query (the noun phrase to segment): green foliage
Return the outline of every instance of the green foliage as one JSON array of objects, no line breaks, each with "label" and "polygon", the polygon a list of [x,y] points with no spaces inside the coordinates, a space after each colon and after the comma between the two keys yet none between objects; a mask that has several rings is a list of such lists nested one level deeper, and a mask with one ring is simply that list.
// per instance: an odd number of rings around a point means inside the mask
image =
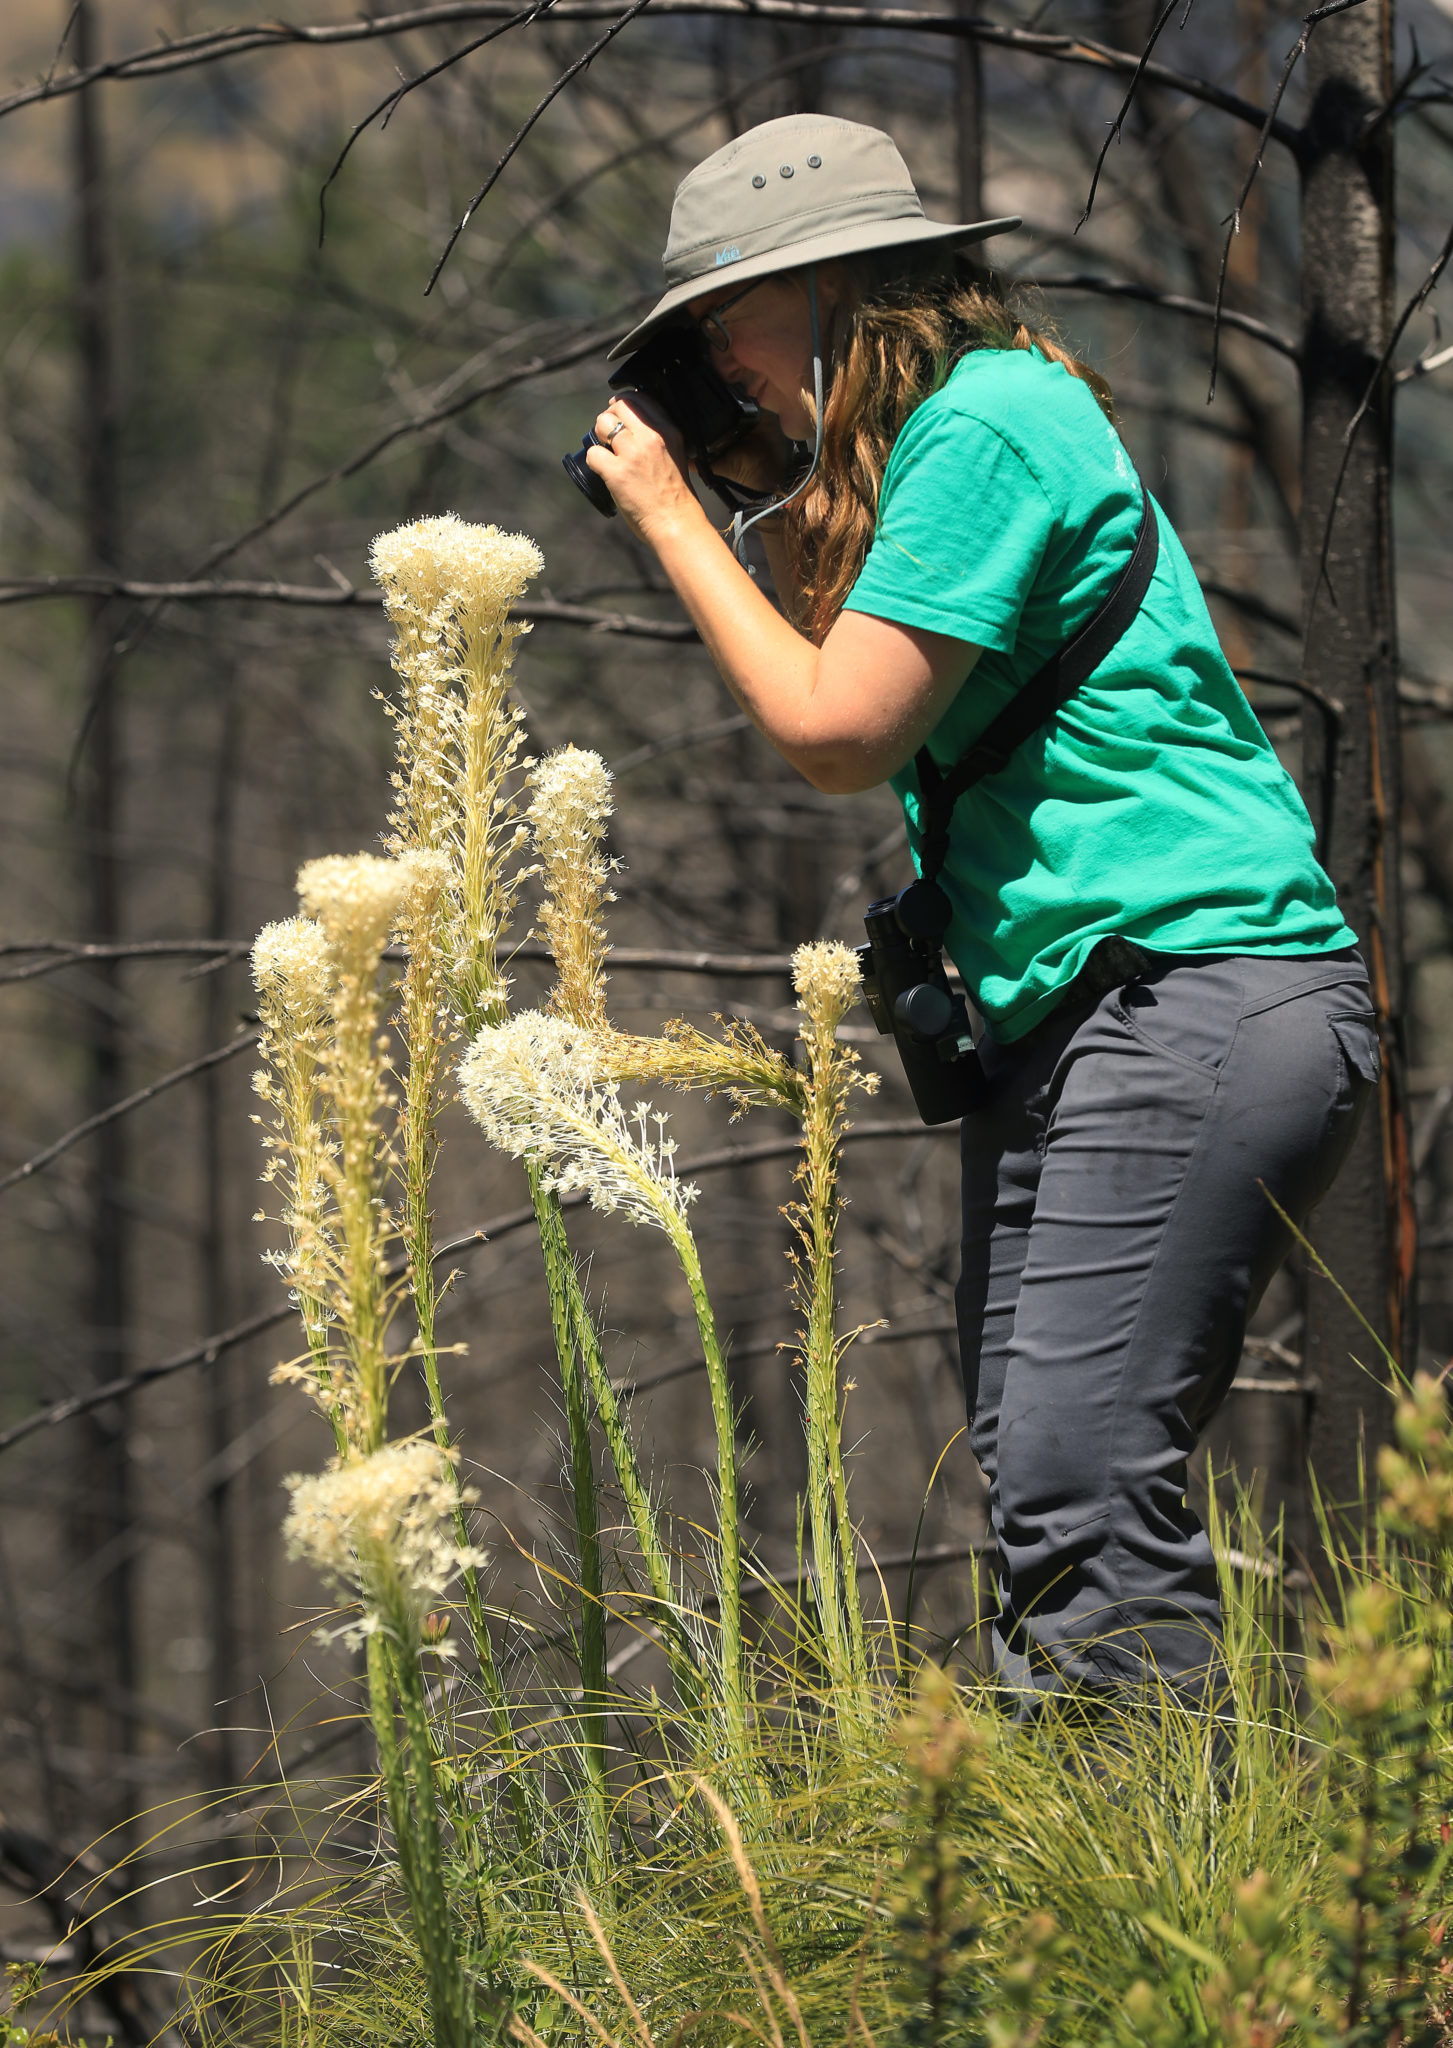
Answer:
[{"label": "green foliage", "polygon": [[898,1730],[908,1774],[904,1821],[906,1854],[891,1902],[901,2011],[897,2031],[906,2048],[940,2048],[974,2038],[982,2011],[982,1973],[976,1966],[988,1903],[972,1889],[971,1860],[966,1848],[968,1809],[984,1788],[988,1763],[986,1733],[962,1713],[950,1678],[930,1664],[920,1674],[914,1707]]},{"label": "green foliage", "polygon": [[[728,1768],[704,1744],[700,1719],[615,1685],[606,1700],[609,1877],[590,1823],[587,1703],[540,1702],[529,1724],[537,1747],[521,1757],[532,1827],[523,1842],[512,1829],[485,1697],[462,1673],[448,1705],[430,1698],[441,1756],[440,1829],[457,1951],[475,1993],[475,2041],[664,2048],[679,2040],[883,2048],[1439,2048],[1448,2041],[1453,1975],[1446,1966],[1453,1750],[1444,1616],[1426,1592],[1447,1552],[1393,1533],[1388,1509],[1374,1556],[1342,1555],[1335,1594],[1306,1597],[1293,1618],[1318,1655],[1285,1648],[1288,1595],[1275,1574],[1245,1569],[1266,1551],[1250,1525],[1219,1531],[1236,1716],[1220,1723],[1175,1700],[1128,1700],[1089,1718],[1066,1702],[1019,1723],[986,1680],[920,1663],[905,1710],[886,1636],[869,1633],[876,1675],[848,1738],[819,1681],[826,1650],[815,1613],[781,1588],[750,1653],[756,1706],[751,1757]],[[349,1877],[341,1851],[314,1844],[314,1886],[230,1929],[194,1985],[198,2032],[218,2040],[383,2043],[418,2037],[427,2007],[423,1961],[388,1837],[380,1864]],[[1425,1475],[1449,1455],[1446,1413],[1411,1461]],[[283,1978],[294,2004],[283,2028],[276,2019]],[[327,1966],[297,1967],[303,1944]]]},{"label": "green foliage", "polygon": [[[30,2008],[41,1998],[43,1987],[43,1968],[40,1963],[10,1963],[5,1966],[9,2008],[0,2012],[0,2048],[64,2048],[88,2048],[84,2039],[73,2040],[49,2028],[29,2028],[24,2023]],[[112,2048],[112,2040],[108,2035],[105,2048]]]}]

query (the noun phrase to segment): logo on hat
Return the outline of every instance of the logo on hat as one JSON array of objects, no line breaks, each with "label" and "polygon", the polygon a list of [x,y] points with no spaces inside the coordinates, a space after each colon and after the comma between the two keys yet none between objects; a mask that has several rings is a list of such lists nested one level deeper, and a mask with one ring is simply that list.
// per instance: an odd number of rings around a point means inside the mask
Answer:
[{"label": "logo on hat", "polygon": [[739,245],[730,245],[717,250],[715,257],[715,264],[719,267],[740,260],[741,254]]}]

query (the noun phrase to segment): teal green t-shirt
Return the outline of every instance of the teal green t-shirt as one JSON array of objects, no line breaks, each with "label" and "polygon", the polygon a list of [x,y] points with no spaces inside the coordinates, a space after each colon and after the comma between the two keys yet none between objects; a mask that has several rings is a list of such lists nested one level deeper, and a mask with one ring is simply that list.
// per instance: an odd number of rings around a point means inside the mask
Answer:
[{"label": "teal green t-shirt", "polygon": [[[1157,570],[1137,616],[1109,656],[1054,718],[957,804],[943,883],[954,905],[946,946],[998,1040],[1013,1041],[1050,1009],[1101,938],[1117,933],[1161,952],[1315,955],[1355,944],[1314,852],[1314,832],[1302,801],[1230,672],[1185,552],[1161,513]],[[880,491],[876,534],[846,608],[972,642],[985,650],[927,744],[946,769],[1042,664],[1090,617],[1128,561],[1141,515],[1140,483],[1119,439],[1084,382],[1031,350],[984,350],[969,354],[909,419],[894,444]],[[893,777],[917,857],[919,792],[912,764]]]}]

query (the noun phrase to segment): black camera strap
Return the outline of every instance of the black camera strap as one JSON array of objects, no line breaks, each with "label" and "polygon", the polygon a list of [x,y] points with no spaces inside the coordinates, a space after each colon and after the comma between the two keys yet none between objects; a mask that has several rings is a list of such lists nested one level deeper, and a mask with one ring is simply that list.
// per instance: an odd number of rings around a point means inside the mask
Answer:
[{"label": "black camera strap", "polygon": [[1051,719],[1102,663],[1134,619],[1154,574],[1159,548],[1158,524],[1149,494],[1142,486],[1143,512],[1131,558],[1110,592],[1085,625],[1048,659],[945,774],[925,745],[914,758],[922,798],[920,872],[923,881],[935,881],[948,855],[951,824],[957,801],[980,781],[1003,767],[1018,746]]}]

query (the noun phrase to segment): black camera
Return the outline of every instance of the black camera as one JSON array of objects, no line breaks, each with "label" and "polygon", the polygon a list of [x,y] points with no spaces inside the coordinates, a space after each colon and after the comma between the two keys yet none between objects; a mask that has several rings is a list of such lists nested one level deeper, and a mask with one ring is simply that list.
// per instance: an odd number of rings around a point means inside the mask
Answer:
[{"label": "black camera", "polygon": [[936,882],[919,879],[894,896],[871,903],[865,915],[868,942],[857,949],[865,995],[878,1032],[895,1037],[917,1109],[926,1126],[961,1119],[981,1107],[989,1089],[974,1047],[967,1005],[949,986],[940,951],[953,912],[947,895]]},{"label": "black camera", "polygon": [[[729,386],[713,368],[706,339],[693,327],[668,327],[651,338],[625,361],[609,381],[612,392],[639,392],[656,400],[682,434],[698,474],[734,511],[771,495],[748,490],[714,474],[710,463],[753,431],[761,415],[757,402]],[[593,431],[586,434],[578,451],[562,457],[562,466],[595,508],[604,516],[613,517],[617,508],[604,482],[590,470],[584,458],[589,447],[600,444]]]}]

